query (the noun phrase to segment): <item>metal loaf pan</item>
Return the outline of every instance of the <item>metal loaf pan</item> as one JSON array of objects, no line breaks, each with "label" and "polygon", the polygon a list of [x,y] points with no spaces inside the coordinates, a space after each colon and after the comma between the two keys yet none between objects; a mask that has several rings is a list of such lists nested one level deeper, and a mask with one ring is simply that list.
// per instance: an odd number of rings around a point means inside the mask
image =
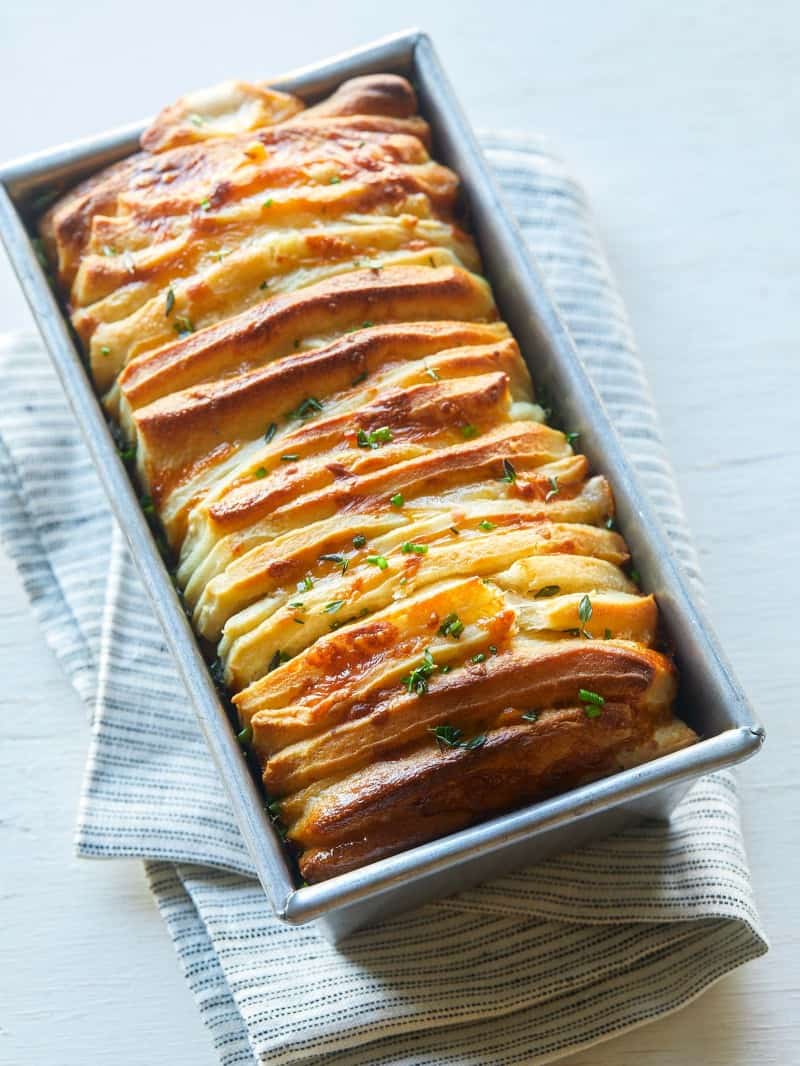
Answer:
[{"label": "metal loaf pan", "polygon": [[235,735],[118,454],[85,367],[57,301],[38,262],[28,231],[32,202],[44,188],[62,188],[134,151],[142,123],[17,161],[0,170],[0,232],[136,562],[183,679],[255,867],[278,917],[293,924],[316,920],[324,933],[334,939],[387,915],[455,891],[591,839],[598,839],[644,817],[666,818],[694,779],[742,760],[757,752],[765,737],[708,624],[693,601],[664,531],[636,480],[616,434],[513,219],[505,209],[493,177],[453,93],[428,36],[410,30],[282,77],[273,84],[312,101],[328,93],[345,78],[386,70],[410,76],[418,90],[421,111],[433,127],[435,156],[459,173],[471,219],[500,310],[517,339],[535,380],[555,397],[562,421],[581,434],[581,446],[595,469],[609,476],[616,496],[619,520],[646,588],[656,594],[667,635],[674,647],[681,678],[678,712],[704,739],[692,747],[316,885],[298,887],[289,861],[265,811],[263,798],[235,739]]}]

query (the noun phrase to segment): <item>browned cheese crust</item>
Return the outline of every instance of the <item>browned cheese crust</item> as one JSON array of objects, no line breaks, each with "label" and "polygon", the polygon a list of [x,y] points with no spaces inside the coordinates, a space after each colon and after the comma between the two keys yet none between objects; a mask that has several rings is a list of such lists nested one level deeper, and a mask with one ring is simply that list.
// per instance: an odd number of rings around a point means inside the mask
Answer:
[{"label": "browned cheese crust", "polygon": [[216,648],[229,691],[260,764],[271,807],[298,852],[301,876],[315,882],[692,743],[697,737],[672,713],[677,681],[671,658],[658,648],[658,610],[632,579],[626,542],[614,529],[612,491],[561,431],[548,426],[516,342],[498,315],[475,244],[459,223],[458,177],[429,156],[429,132],[409,82],[393,74],[352,79],[314,107],[264,86],[233,82],[188,95],[163,111],[141,138],[141,151],[84,182],[57,201],[41,220],[39,231],[104,403],[136,452],[136,470],[177,558],[177,577],[199,635]]}]

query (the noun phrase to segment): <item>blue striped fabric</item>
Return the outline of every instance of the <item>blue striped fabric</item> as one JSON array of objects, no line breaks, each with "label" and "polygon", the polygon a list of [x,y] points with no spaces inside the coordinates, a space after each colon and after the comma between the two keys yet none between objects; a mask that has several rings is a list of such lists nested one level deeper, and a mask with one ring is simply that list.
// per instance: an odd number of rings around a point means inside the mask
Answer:
[{"label": "blue striped fabric", "polygon": [[[271,916],[183,691],[59,388],[35,339],[14,335],[2,343],[5,388],[0,398],[0,484],[3,538],[18,565],[43,630],[93,714],[92,738],[77,831],[78,854],[104,857],[137,856],[147,860],[149,880],[222,1063],[447,1064],[543,1063],[677,1009],[735,967],[767,950],[752,896],[733,775],[718,773],[694,786],[668,825],[647,824],[358,934],[336,949],[308,928],[287,929]],[[489,156],[573,335],[691,579],[698,586],[697,564],[629,326],[579,187],[537,140],[494,134],[483,139]]]}]

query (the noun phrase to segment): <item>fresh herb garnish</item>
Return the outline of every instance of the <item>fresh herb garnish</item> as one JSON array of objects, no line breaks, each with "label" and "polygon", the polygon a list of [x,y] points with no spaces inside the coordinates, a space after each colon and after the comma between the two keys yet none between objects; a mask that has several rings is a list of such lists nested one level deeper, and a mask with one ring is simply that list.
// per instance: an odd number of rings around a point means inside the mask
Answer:
[{"label": "fresh herb garnish", "polygon": [[253,736],[253,729],[249,724],[237,734],[237,740],[243,747],[247,747],[252,742]]},{"label": "fresh herb garnish", "polygon": [[303,578],[302,582],[298,583],[298,591],[309,591],[313,589],[314,583],[312,576],[308,574]]},{"label": "fresh herb garnish", "polygon": [[547,502],[560,492],[558,481],[558,475],[548,477],[550,489],[545,496],[545,502]]},{"label": "fresh herb garnish", "polygon": [[352,382],[353,387],[362,383],[366,380],[368,376],[368,372],[365,370],[364,372],[355,378]]},{"label": "fresh herb garnish", "polygon": [[631,580],[638,586],[641,586],[641,577],[638,571],[635,567],[632,567],[629,572]]},{"label": "fresh herb garnish", "polygon": [[487,739],[486,734],[479,734],[469,740],[462,740],[462,729],[449,725],[432,727],[429,731],[433,734],[440,749],[449,748],[458,748],[466,750],[475,750],[483,746]]},{"label": "fresh herb garnish", "polygon": [[352,540],[353,546],[358,549],[362,548],[366,545],[367,541],[365,535],[359,534],[354,536]]},{"label": "fresh herb garnish", "polygon": [[263,208],[268,208],[272,206],[273,204],[273,200],[271,197],[266,199],[263,203]]},{"label": "fresh herb garnish", "polygon": [[607,640],[612,639],[612,633],[611,629],[607,628],[605,628],[604,633],[604,639]]},{"label": "fresh herb garnish", "polygon": [[461,432],[462,436],[466,441],[474,438],[478,435],[479,431],[475,425],[471,424],[467,424],[461,427]]},{"label": "fresh herb garnish", "polygon": [[423,656],[423,662],[412,670],[406,677],[402,678],[401,683],[406,689],[408,693],[416,693],[419,697],[428,691],[428,681],[431,675],[437,668],[432,655],[430,649],[426,649]]},{"label": "fresh herb garnish", "polygon": [[288,604],[290,608],[299,610],[300,609],[305,609],[305,605],[304,605],[303,601],[293,601]]},{"label": "fresh herb garnish", "polygon": [[288,661],[291,657],[289,654],[277,649],[273,655],[269,663],[267,672],[271,672],[278,668],[279,666]]},{"label": "fresh herb garnish", "polygon": [[267,469],[263,466],[259,466],[254,472],[255,478],[260,479],[267,477]]},{"label": "fresh herb garnish", "polygon": [[480,652],[471,657],[471,661],[477,664],[485,662],[486,657],[485,653]]},{"label": "fresh herb garnish", "polygon": [[605,525],[607,530],[615,530],[615,519],[612,515],[606,519]]},{"label": "fresh herb garnish", "polygon": [[425,369],[426,374],[434,381],[439,381],[440,377],[436,369],[426,366]]},{"label": "fresh herb garnish", "polygon": [[599,717],[602,713],[602,709],[600,707],[592,705],[584,705],[584,712],[586,717],[591,719]]},{"label": "fresh herb garnish", "polygon": [[332,553],[319,556],[319,561],[326,561],[334,563],[341,569],[341,573],[343,574],[347,571],[349,564],[349,559],[340,553]]},{"label": "fresh herb garnish", "polygon": [[533,598],[548,598],[559,594],[560,590],[560,585],[547,585],[539,589]]},{"label": "fresh herb garnish", "polygon": [[324,610],[327,613],[336,613],[344,605],[345,601],[343,600],[335,600],[325,605]]},{"label": "fresh herb garnish", "polygon": [[404,506],[405,500],[403,494],[398,492],[390,498],[390,502],[393,507],[400,508]]},{"label": "fresh herb garnish", "polygon": [[295,453],[287,453],[280,456],[280,460],[284,462],[291,462],[298,461],[299,455]]},{"label": "fresh herb garnish", "polygon": [[488,520],[482,520],[479,524],[479,529],[486,532],[494,530],[496,528],[496,524]]},{"label": "fresh herb garnish", "polygon": [[341,177],[337,175],[333,175],[329,180],[329,184],[337,184],[341,182]]},{"label": "fresh herb garnish", "polygon": [[580,436],[580,432],[566,432],[565,435],[568,445],[573,446]]},{"label": "fresh herb garnish", "polygon": [[267,428],[264,435],[264,442],[268,444],[272,441],[276,434],[277,430],[277,424],[273,422]]},{"label": "fresh herb garnish", "polygon": [[464,630],[464,624],[455,612],[446,616],[439,628],[439,634],[443,636],[450,636],[456,639],[460,637]]},{"label": "fresh herb garnish", "polygon": [[208,211],[211,206],[209,198],[205,198],[199,203],[199,207],[204,211]]},{"label": "fresh herb garnish", "polygon": [[428,546],[407,541],[402,544],[401,550],[404,554],[427,554],[428,550]]},{"label": "fresh herb garnish", "polygon": [[149,517],[155,515],[155,507],[151,495],[143,495],[140,499],[140,505],[143,512]]},{"label": "fresh herb garnish", "polygon": [[460,532],[457,527],[453,526],[449,527],[449,532],[450,532],[455,536],[460,536]]},{"label": "fresh herb garnish", "polygon": [[357,432],[357,443],[359,447],[367,449],[378,449],[380,445],[391,442],[393,438],[391,430],[387,427],[382,427],[373,431],[367,432],[362,429]]},{"label": "fresh herb garnish", "polygon": [[189,317],[184,315],[177,317],[173,327],[180,337],[184,337],[194,332],[194,327]]},{"label": "fresh herb garnish", "polygon": [[526,721],[531,722],[537,721],[539,716],[537,711],[529,711],[522,714],[521,718]]},{"label": "fresh herb garnish", "polygon": [[377,567],[381,570],[386,570],[388,566],[388,560],[382,555],[375,556],[371,556],[367,557],[366,562]]},{"label": "fresh herb garnish", "polygon": [[165,303],[165,317],[168,317],[171,313],[174,307],[175,301],[175,296],[173,288],[171,286],[168,290]]},{"label": "fresh herb garnish", "polygon": [[515,469],[509,459],[503,459],[503,468],[504,474],[500,480],[509,483],[514,483],[517,477]]},{"label": "fresh herb garnish", "polygon": [[585,593],[579,603],[578,611],[579,619],[581,623],[581,633],[585,638],[591,635],[586,631],[585,627],[592,616],[593,610],[589,596]]},{"label": "fresh herb garnish", "polygon": [[287,414],[287,419],[304,419],[314,414],[321,412],[323,408],[322,403],[313,396],[308,396],[300,403],[298,407]]},{"label": "fresh herb garnish", "polygon": [[205,120],[203,116],[197,113],[194,113],[189,116],[190,121],[194,126],[199,127],[205,125]]},{"label": "fresh herb garnish", "polygon": [[109,346],[100,346],[100,352],[103,357],[108,357],[111,350]]},{"label": "fresh herb garnish", "polygon": [[263,280],[259,285],[259,290],[263,290],[262,291],[267,289],[269,285],[269,281],[267,280]]},{"label": "fresh herb garnish", "polygon": [[580,688],[578,694],[579,698],[582,703],[597,707],[603,707],[605,703],[604,697],[590,690]]},{"label": "fresh herb garnish", "polygon": [[214,682],[218,686],[224,686],[225,682],[224,677],[224,667],[221,660],[219,658],[215,658],[209,666],[209,671]]}]

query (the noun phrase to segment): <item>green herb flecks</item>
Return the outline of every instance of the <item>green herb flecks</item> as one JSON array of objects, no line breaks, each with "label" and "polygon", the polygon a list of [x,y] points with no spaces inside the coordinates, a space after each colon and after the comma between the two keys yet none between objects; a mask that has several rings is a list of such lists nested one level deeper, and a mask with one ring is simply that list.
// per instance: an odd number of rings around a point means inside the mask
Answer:
[{"label": "green herb flecks", "polygon": [[457,613],[453,612],[446,616],[439,628],[438,633],[443,636],[449,636],[458,639],[462,634],[465,627],[463,621],[461,621]]},{"label": "green herb flecks", "polygon": [[362,549],[366,545],[367,541],[366,537],[362,534],[358,534],[353,537],[352,541],[354,548],[358,549]]},{"label": "green herb flecks", "polygon": [[468,740],[463,740],[463,731],[459,728],[449,725],[434,726],[429,730],[435,738],[440,750],[451,749],[475,750],[483,746],[487,739],[486,734],[479,734]]},{"label": "green herb flecks", "polygon": [[267,444],[271,443],[276,434],[277,430],[277,424],[273,422],[267,428],[264,434],[264,442]]},{"label": "green herb flecks", "polygon": [[336,600],[332,601],[325,605],[324,609],[325,613],[335,613],[339,611],[346,601],[343,600]]},{"label": "green herb flecks", "polygon": [[267,469],[263,466],[259,466],[254,472],[254,477],[257,479],[261,479],[267,477]]},{"label": "green herb flecks", "polygon": [[349,566],[349,559],[341,553],[329,553],[320,556],[319,561],[331,562],[338,566],[342,574],[346,572]]},{"label": "green herb flecks", "polygon": [[362,429],[357,432],[357,443],[360,448],[376,450],[383,444],[390,443],[393,438],[391,430],[387,426],[368,432]]},{"label": "green herb flecks", "polygon": [[541,588],[536,592],[534,598],[548,598],[559,594],[561,590],[559,585],[548,585]]},{"label": "green herb flecks", "polygon": [[382,571],[387,569],[388,565],[387,559],[382,555],[378,555],[376,556],[371,556],[367,557],[366,562],[371,565],[375,566]]},{"label": "green herb flecks", "polygon": [[402,679],[401,683],[406,689],[408,693],[415,693],[420,697],[428,691],[429,678],[437,668],[430,650],[426,649],[423,656],[423,662]]},{"label": "green herb flecks", "polygon": [[573,446],[580,437],[580,432],[566,432],[565,434],[566,440],[568,445]]},{"label": "green herb flecks", "polygon": [[466,424],[461,427],[461,434],[464,439],[467,440],[473,439],[478,436],[479,432],[478,428],[472,424]]},{"label": "green herb flecks", "polygon": [[605,700],[602,696],[592,691],[581,688],[578,694],[583,706],[584,712],[587,718],[596,718],[601,715]]},{"label": "green herb flecks", "polygon": [[416,554],[420,555],[428,553],[428,545],[419,544],[407,541],[402,544],[401,549],[404,554]]},{"label": "green herb flecks", "polygon": [[269,662],[267,671],[268,673],[273,671],[291,658],[289,654],[278,649],[273,655]]},{"label": "green herb flecks", "polygon": [[550,485],[550,489],[545,496],[545,502],[549,502],[553,497],[557,495],[560,491],[558,480],[558,475],[554,476],[550,476],[548,479]]},{"label": "green herb flecks", "polygon": [[528,711],[521,715],[522,720],[529,722],[536,722],[539,716],[537,711]]},{"label": "green herb flecks", "polygon": [[592,605],[588,594],[584,594],[579,603],[578,610],[579,619],[581,623],[581,627],[580,631],[582,636],[590,639],[590,635],[586,629],[586,625],[591,618],[593,613]]},{"label": "green herb flecks", "polygon": [[398,492],[390,498],[390,502],[393,507],[398,508],[403,508],[405,501],[403,494]]},{"label": "green herb flecks", "polygon": [[322,411],[323,407],[322,403],[314,396],[308,396],[293,410],[287,413],[287,419],[306,419]]},{"label": "green herb flecks", "polygon": [[479,524],[478,528],[483,531],[487,532],[492,531],[496,528],[496,524],[488,520],[482,520]]},{"label": "green herb flecks", "polygon": [[515,482],[517,477],[516,471],[512,463],[507,459],[503,459],[503,476],[499,479],[503,482],[509,483],[511,484]]},{"label": "green herb flecks", "polygon": [[186,315],[182,315],[177,317],[173,325],[175,332],[182,338],[191,334],[194,332],[194,327],[190,318]]},{"label": "green herb flecks", "polygon": [[173,288],[171,286],[167,292],[165,304],[165,317],[169,317],[175,305],[175,296]]},{"label": "green herb flecks", "polygon": [[251,744],[253,737],[253,729],[249,724],[237,734],[237,740],[243,747],[247,747]]}]

